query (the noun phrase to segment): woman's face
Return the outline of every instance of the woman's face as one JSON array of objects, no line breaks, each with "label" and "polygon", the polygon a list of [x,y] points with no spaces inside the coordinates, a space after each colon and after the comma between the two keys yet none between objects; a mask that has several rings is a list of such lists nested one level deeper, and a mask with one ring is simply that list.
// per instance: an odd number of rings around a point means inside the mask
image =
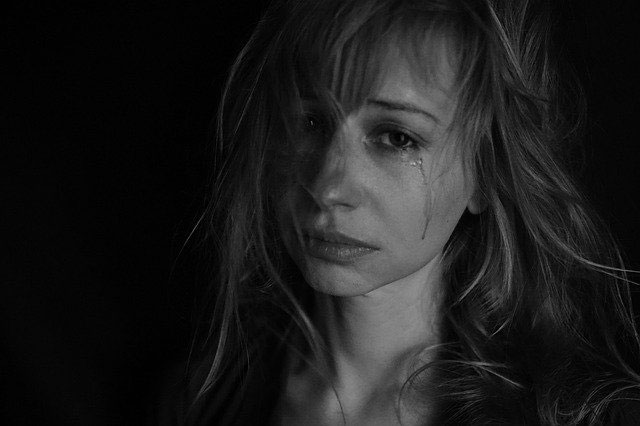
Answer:
[{"label": "woman's face", "polygon": [[319,107],[313,100],[305,100],[305,124],[299,139],[295,175],[279,203],[279,221],[283,239],[290,254],[311,286],[318,291],[333,295],[347,296],[360,295],[418,273],[439,255],[470,200],[473,190],[473,181],[463,171],[463,162],[456,149],[453,131],[448,130],[454,114],[456,100],[452,98],[454,75],[444,50],[440,52],[435,71],[429,80],[417,74],[398,51],[390,50],[380,68],[384,70],[377,88],[360,105],[346,112],[343,120],[327,135]]}]

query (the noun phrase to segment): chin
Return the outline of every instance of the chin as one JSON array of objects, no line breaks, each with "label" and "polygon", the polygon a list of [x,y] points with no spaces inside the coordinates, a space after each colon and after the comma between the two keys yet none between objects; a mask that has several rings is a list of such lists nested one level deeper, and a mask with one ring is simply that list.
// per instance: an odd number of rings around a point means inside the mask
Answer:
[{"label": "chin", "polygon": [[363,295],[383,285],[383,283],[378,283],[370,278],[364,277],[355,271],[347,269],[340,265],[314,265],[314,262],[309,262],[307,266],[306,270],[303,274],[307,283],[317,292],[333,296],[346,297]]},{"label": "chin", "polygon": [[429,262],[415,260],[415,262],[391,262],[385,269],[380,266],[385,263],[378,259],[372,262],[356,262],[349,264],[338,264],[307,257],[304,261],[303,275],[307,283],[317,292],[333,296],[346,297],[364,295],[388,285],[397,283],[402,286],[406,279],[412,277],[424,270]]}]

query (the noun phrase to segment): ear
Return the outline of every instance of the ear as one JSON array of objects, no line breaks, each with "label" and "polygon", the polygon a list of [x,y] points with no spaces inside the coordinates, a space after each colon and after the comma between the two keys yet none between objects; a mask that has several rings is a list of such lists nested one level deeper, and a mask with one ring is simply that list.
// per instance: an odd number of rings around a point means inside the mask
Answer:
[{"label": "ear", "polygon": [[483,212],[487,206],[487,202],[485,198],[480,191],[476,188],[473,193],[467,205],[467,208],[471,214],[479,214]]}]

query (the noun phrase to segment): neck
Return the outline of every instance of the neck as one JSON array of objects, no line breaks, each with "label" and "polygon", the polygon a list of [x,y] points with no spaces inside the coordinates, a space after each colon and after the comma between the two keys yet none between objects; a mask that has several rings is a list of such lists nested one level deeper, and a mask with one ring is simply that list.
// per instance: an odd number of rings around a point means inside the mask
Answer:
[{"label": "neck", "polygon": [[338,388],[366,389],[370,386],[378,387],[404,381],[410,372],[411,362],[424,348],[439,343],[439,325],[441,316],[442,286],[442,275],[439,256],[415,273],[363,295],[348,297],[337,297],[325,295],[317,295],[315,319],[320,326],[327,342],[335,383]]}]

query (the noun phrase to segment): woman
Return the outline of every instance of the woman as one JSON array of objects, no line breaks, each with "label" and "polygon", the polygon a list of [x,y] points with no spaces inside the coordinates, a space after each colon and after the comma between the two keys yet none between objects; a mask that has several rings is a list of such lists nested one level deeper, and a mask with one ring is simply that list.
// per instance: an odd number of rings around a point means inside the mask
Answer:
[{"label": "woman", "polygon": [[639,343],[631,308],[628,280],[618,252],[569,176],[567,168],[580,117],[573,91],[560,78],[559,59],[551,41],[553,12],[544,1],[472,0],[281,0],[272,5],[235,62],[224,93],[218,118],[217,176],[211,204],[199,225],[216,269],[192,354],[183,415],[189,424],[474,424],[634,424],[634,401],[640,400]]}]

